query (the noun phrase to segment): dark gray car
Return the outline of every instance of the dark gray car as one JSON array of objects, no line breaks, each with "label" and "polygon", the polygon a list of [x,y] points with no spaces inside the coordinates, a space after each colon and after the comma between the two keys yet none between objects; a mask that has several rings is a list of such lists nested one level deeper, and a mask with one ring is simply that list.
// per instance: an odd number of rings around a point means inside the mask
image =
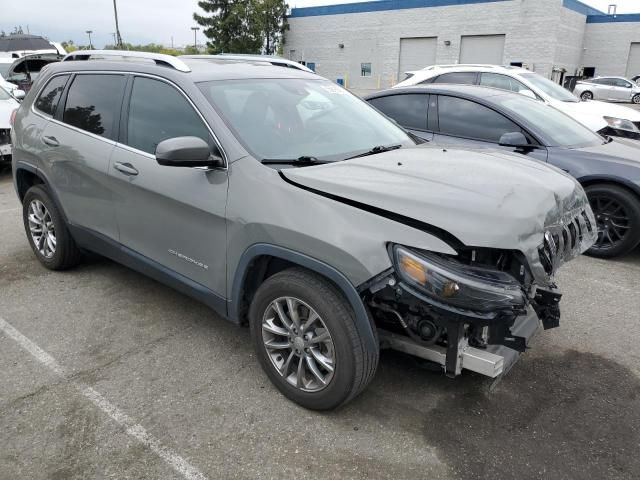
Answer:
[{"label": "dark gray car", "polygon": [[233,322],[250,326],[259,362],[279,391],[309,409],[329,409],[346,403],[365,388],[376,371],[380,346],[398,349],[439,363],[448,375],[457,376],[464,368],[495,378],[509,369],[541,323],[546,328],[559,326],[559,295],[553,274],[565,262],[585,251],[595,240],[595,220],[581,186],[572,178],[545,165],[507,154],[418,148],[407,133],[360,99],[317,75],[263,64],[177,58],[131,52],[103,52],[103,60],[67,61],[46,68],[15,116],[13,168],[15,186],[23,205],[25,231],[37,258],[49,269],[70,268],[80,260],[82,249],[100,253],[193,296]]},{"label": "dark gray car", "polygon": [[549,163],[573,175],[585,188],[598,223],[599,236],[596,244],[588,251],[591,255],[608,258],[628,253],[640,243],[640,141],[600,136],[568,116],[546,105],[517,94],[493,88],[451,85],[447,86],[423,86],[386,90],[366,97],[369,102],[413,133],[434,144],[464,146],[476,148],[498,148]]}]

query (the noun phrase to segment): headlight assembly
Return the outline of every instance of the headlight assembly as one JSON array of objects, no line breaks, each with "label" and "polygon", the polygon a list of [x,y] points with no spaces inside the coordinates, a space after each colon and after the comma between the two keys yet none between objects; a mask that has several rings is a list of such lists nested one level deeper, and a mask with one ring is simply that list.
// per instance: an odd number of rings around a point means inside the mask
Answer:
[{"label": "headlight assembly", "polygon": [[507,273],[493,269],[467,265],[432,254],[414,252],[400,246],[394,246],[393,250],[394,260],[398,274],[405,283],[415,288],[440,303],[478,312],[489,312],[499,310],[520,310],[526,305],[526,297],[519,282]]},{"label": "headlight assembly", "polygon": [[630,120],[612,117],[604,116],[604,119],[608,124],[611,128],[630,131],[633,132],[640,132],[637,126],[632,122]]}]

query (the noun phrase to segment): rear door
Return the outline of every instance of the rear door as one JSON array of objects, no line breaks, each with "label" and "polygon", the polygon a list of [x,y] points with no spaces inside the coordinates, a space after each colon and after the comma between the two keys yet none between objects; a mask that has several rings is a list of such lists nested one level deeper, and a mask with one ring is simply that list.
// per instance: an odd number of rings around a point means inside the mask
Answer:
[{"label": "rear door", "polygon": [[[126,78],[123,74],[91,73],[77,73],[69,80],[55,114],[43,130],[41,137],[42,144],[41,167],[54,186],[70,223],[113,239],[117,238],[117,230],[112,202],[113,196],[107,179],[110,157],[113,151],[119,125],[119,119]],[[54,101],[57,94],[52,90],[39,97],[34,106],[37,110],[47,110],[49,101]]]},{"label": "rear door", "polygon": [[155,148],[162,140],[184,136],[197,136],[208,142],[212,149],[217,148],[211,131],[186,94],[171,82],[156,77],[136,76],[131,80],[123,111],[120,141],[115,148],[109,171],[116,192],[115,207],[121,243],[126,247],[154,262],[156,267],[166,269],[182,281],[186,278],[212,291],[220,297],[226,296],[226,227],[225,216],[228,180],[226,168],[210,169],[160,166],[155,159]]},{"label": "rear door", "polygon": [[626,80],[618,78],[614,78],[612,83],[613,83],[611,90],[611,100],[622,102],[626,101],[627,102],[631,100],[632,84]]},{"label": "rear door", "polygon": [[[445,95],[431,96],[437,98],[437,130],[434,134],[433,142],[442,145],[449,145],[470,146],[476,148],[496,148],[511,151],[517,151],[512,147],[503,147],[499,145],[500,137],[506,133],[521,132],[529,139],[531,144],[535,143],[528,133],[515,123],[502,114],[481,104],[466,99]],[[533,158],[546,161],[547,155],[545,147],[525,151],[525,153]],[[517,153],[523,153],[519,149]]]},{"label": "rear door", "polygon": [[372,105],[407,130],[425,140],[430,141],[433,137],[433,132],[428,129],[428,108],[429,94],[397,94],[376,98],[369,100]]}]

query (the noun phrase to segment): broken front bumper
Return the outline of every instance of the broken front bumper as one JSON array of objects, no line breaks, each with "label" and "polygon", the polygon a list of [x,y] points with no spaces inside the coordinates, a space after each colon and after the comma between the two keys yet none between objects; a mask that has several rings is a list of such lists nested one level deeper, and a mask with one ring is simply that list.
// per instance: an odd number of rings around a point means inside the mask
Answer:
[{"label": "broken front bumper", "polygon": [[[504,345],[489,345],[485,348],[478,348],[470,346],[466,337],[461,338],[458,343],[450,342],[448,347],[436,345],[425,346],[417,343],[410,338],[406,336],[379,329],[378,332],[383,346],[422,358],[442,365],[448,375],[453,376],[459,375],[465,369],[493,378],[506,374],[519,358],[520,352]],[[532,307],[528,307],[527,313],[516,318],[510,330],[511,337],[523,339],[524,345],[528,346],[530,342],[540,327],[540,321],[536,312]]]}]

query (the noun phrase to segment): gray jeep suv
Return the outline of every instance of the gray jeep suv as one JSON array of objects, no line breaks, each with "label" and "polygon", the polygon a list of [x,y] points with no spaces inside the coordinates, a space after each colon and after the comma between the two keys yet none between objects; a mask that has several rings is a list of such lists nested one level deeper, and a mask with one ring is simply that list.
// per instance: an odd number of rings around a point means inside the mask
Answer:
[{"label": "gray jeep suv", "polygon": [[207,58],[184,59],[131,52],[94,52],[47,67],[15,115],[13,169],[15,187],[23,206],[24,227],[35,255],[45,267],[55,270],[76,266],[83,250],[100,253],[194,297],[231,321],[250,327],[258,358],[267,375],[285,396],[310,409],[331,409],[348,402],[366,387],[376,371],[380,347],[396,349],[439,363],[448,376],[457,376],[465,368],[494,378],[508,371],[541,323],[546,328],[558,326],[560,296],[552,279],[559,265],[586,250],[595,241],[595,221],[582,188],[573,178],[551,167],[504,153],[435,148],[417,144],[406,132],[358,98],[318,75],[249,61],[233,63]]}]

